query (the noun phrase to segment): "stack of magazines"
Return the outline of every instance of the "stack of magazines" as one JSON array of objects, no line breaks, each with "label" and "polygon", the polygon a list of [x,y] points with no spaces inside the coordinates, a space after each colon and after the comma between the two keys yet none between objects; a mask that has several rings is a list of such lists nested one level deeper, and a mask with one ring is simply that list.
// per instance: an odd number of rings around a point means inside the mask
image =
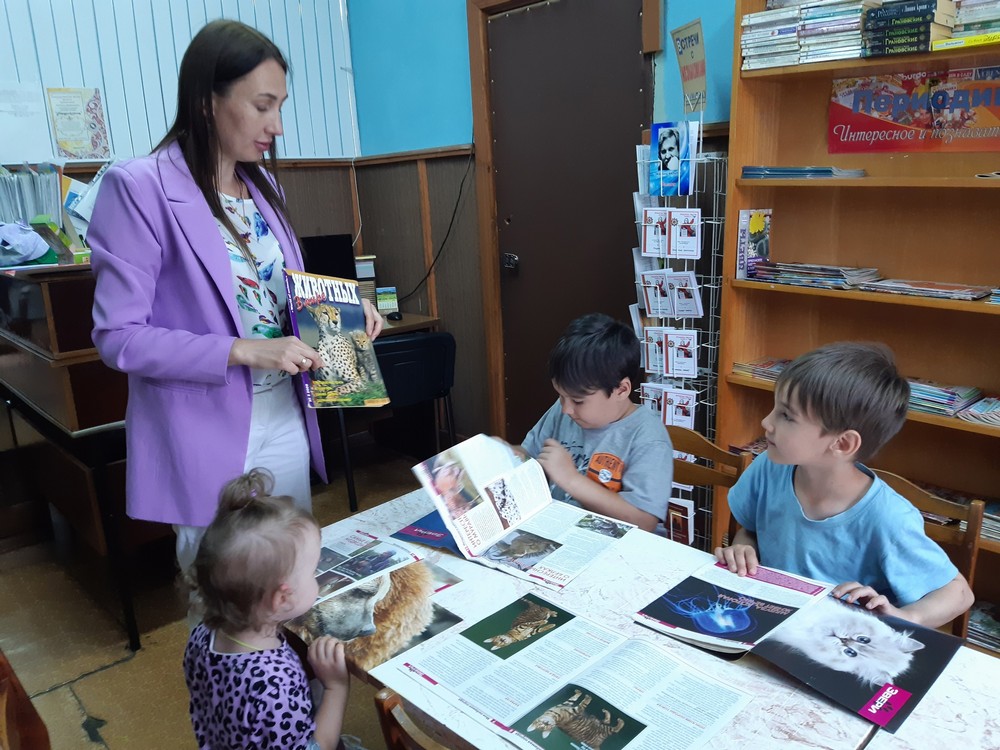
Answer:
[{"label": "stack of magazines", "polygon": [[909,402],[910,409],[920,412],[952,417],[978,400],[983,396],[979,387],[971,386],[946,385],[923,379],[909,378],[911,390]]},{"label": "stack of magazines", "polygon": [[742,177],[748,179],[791,179],[858,178],[863,177],[867,174],[864,169],[846,169],[829,166],[763,166],[755,165],[742,167]]},{"label": "stack of magazines", "polygon": [[991,287],[932,281],[920,281],[896,279],[885,279],[880,281],[861,284],[858,288],[868,291],[959,300],[973,300],[983,298],[991,293]]},{"label": "stack of magazines", "polygon": [[992,288],[990,298],[988,302],[992,304],[1000,304],[1000,288]]},{"label": "stack of magazines", "polygon": [[867,10],[881,6],[882,0],[847,0],[840,2],[831,2],[827,0],[802,4],[801,15],[800,41],[801,45],[800,62],[804,63],[856,58],[860,57],[862,52],[862,23]]},{"label": "stack of magazines", "polygon": [[790,363],[789,359],[765,358],[746,363],[734,362],[733,369],[734,374],[743,375],[773,382],[777,379],[783,369]]},{"label": "stack of magazines", "polygon": [[996,604],[985,601],[976,601],[971,610],[967,638],[969,642],[987,649],[1000,652],[1000,609]]},{"label": "stack of magazines", "polygon": [[992,396],[987,396],[958,412],[957,416],[961,419],[972,422],[1000,426],[1000,398]]},{"label": "stack of magazines", "polygon": [[797,263],[782,263],[759,261],[755,267],[753,279],[762,281],[827,289],[852,289],[863,283],[875,281],[881,278],[877,268],[852,267]]},{"label": "stack of magazines", "polygon": [[799,42],[798,38],[799,10],[797,6],[787,7],[747,14],[742,19],[741,45],[743,57],[742,69],[746,70],[793,65],[799,63]]},{"label": "stack of magazines", "polygon": [[[967,505],[974,499],[982,499],[985,504],[985,509],[981,534],[982,538],[987,539],[1000,540],[1000,499],[960,491],[920,481],[914,481],[918,486],[930,493],[951,502]],[[956,523],[956,519],[945,518],[942,522],[944,525]],[[961,521],[959,525],[961,531],[965,531],[967,521]],[[922,512],[926,519],[928,514]]]}]

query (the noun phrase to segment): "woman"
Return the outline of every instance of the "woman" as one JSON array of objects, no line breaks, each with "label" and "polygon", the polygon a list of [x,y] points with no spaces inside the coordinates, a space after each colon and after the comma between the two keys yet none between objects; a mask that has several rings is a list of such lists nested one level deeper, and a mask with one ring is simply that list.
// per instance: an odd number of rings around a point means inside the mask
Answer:
[{"label": "woman", "polygon": [[[128,514],[135,518],[173,524],[178,534],[177,551],[182,570],[190,566],[202,534],[215,513],[219,492],[227,481],[259,465],[275,476],[275,494],[291,495],[304,508],[310,509],[309,464],[326,480],[316,414],[303,406],[301,384],[292,385],[292,376],[323,365],[316,351],[288,333],[282,268],[302,270],[302,257],[276,177],[277,167],[274,138],[282,133],[280,108],[287,97],[286,62],[277,47],[258,31],[233,20],[211,22],[194,37],[181,62],[176,121],[151,155],[110,168],[103,179],[88,236],[96,280],[93,339],[105,363],[129,374],[129,400],[126,419]],[[366,324],[372,338],[382,329],[382,319],[366,304]],[[260,167],[266,153],[271,175]]]}]

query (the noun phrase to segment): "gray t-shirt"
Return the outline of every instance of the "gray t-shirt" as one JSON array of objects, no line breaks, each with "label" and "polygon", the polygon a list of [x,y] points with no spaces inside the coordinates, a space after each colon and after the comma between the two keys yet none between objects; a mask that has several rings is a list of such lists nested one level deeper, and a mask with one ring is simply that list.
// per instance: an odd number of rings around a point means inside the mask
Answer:
[{"label": "gray t-shirt", "polygon": [[[630,504],[662,520],[665,516],[672,485],[673,451],[667,431],[657,415],[650,409],[639,407],[626,417],[600,428],[584,429],[562,413],[558,399],[532,429],[521,444],[530,456],[537,457],[547,438],[555,439],[569,452],[579,472],[615,491]],[[555,499],[579,505],[577,501],[554,484],[551,488]]]}]

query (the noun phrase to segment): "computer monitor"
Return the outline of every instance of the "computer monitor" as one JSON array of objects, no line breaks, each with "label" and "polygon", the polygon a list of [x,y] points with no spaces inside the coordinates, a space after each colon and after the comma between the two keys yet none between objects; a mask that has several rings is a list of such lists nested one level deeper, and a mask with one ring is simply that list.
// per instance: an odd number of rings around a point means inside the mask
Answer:
[{"label": "computer monitor", "polygon": [[328,235],[305,237],[300,238],[304,259],[304,271],[326,276],[357,280],[357,273],[351,234],[335,234]]}]

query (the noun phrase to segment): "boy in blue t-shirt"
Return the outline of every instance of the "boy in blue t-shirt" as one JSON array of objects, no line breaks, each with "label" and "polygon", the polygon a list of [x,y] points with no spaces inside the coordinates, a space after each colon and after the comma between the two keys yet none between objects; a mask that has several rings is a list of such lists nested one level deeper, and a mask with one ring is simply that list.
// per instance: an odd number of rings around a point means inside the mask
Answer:
[{"label": "boy in blue t-shirt", "polygon": [[738,574],[754,573],[758,563],[837,584],[833,595],[882,614],[891,615],[934,628],[965,612],[975,600],[969,586],[941,548],[924,533],[923,519],[918,510],[859,462],[868,460],[902,427],[907,409],[910,385],[898,374],[890,350],[879,345],[846,342],[828,345],[799,357],[782,372],[776,384],[774,409],[762,422],[768,446],[729,492],[729,506],[741,528],[728,547],[714,550],[717,558]]},{"label": "boy in blue t-shirt", "polygon": [[665,427],[653,410],[639,408],[629,397],[639,380],[640,344],[630,327],[604,314],[589,314],[572,321],[549,356],[549,376],[559,397],[527,435],[521,446],[512,446],[520,455],[537,458],[552,486],[554,498],[607,516],[628,522],[653,532],[664,519],[671,488],[673,451]]}]

